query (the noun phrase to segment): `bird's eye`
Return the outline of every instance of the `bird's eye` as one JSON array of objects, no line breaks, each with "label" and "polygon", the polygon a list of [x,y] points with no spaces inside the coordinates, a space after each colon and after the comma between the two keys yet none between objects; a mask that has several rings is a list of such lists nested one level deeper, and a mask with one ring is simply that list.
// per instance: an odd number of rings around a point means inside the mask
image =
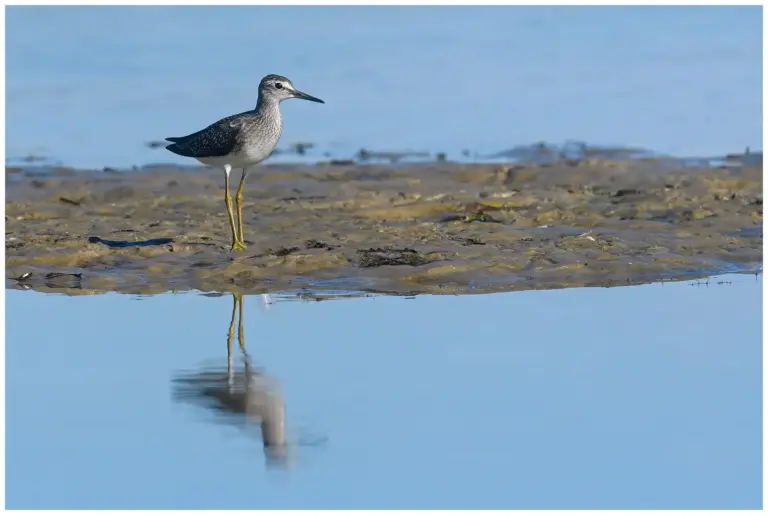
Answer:
[{"label": "bird's eye", "polygon": [[282,89],[283,86],[282,83],[278,82],[274,84],[275,88],[278,89]]}]

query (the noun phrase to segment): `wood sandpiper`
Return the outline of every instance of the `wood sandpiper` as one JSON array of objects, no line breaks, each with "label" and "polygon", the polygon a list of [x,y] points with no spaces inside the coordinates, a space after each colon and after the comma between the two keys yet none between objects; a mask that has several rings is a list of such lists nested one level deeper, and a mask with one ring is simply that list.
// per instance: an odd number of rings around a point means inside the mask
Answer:
[{"label": "wood sandpiper", "polygon": [[[257,106],[252,110],[226,117],[197,132],[181,137],[169,137],[165,140],[173,142],[166,147],[169,151],[182,156],[194,158],[203,164],[223,168],[225,175],[225,203],[232,233],[232,251],[241,251],[246,249],[243,236],[242,193],[248,167],[259,163],[268,157],[276,147],[282,132],[282,124],[279,106],[281,101],[291,98],[297,98],[320,103],[325,101],[297,90],[289,79],[281,75],[269,74],[262,79],[259,85]],[[236,204],[239,223],[235,224],[229,187],[229,176],[232,168],[242,168],[242,174],[236,196]]]}]

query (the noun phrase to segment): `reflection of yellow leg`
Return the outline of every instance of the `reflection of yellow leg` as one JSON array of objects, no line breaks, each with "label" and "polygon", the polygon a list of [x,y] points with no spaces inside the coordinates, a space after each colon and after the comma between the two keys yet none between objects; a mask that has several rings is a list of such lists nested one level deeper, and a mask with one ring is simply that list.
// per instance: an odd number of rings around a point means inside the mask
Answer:
[{"label": "reflection of yellow leg", "polygon": [[238,293],[239,301],[239,310],[238,333],[238,339],[241,351],[246,354],[245,344],[244,339],[243,311],[244,310],[243,305],[243,296]]},{"label": "reflection of yellow leg", "polygon": [[238,298],[237,294],[233,294],[233,306],[227,339],[227,362],[228,380],[230,388],[233,386],[233,382],[232,355],[232,341],[234,337],[234,329],[235,319],[238,303]]},{"label": "reflection of yellow leg", "polygon": [[243,168],[242,174],[236,195],[236,200],[238,216],[238,230],[237,234],[239,242],[242,246],[245,250],[244,236],[242,207],[243,193],[244,184],[247,174],[246,168]]},{"label": "reflection of yellow leg", "polygon": [[231,249],[236,251],[239,250],[244,250],[244,246],[241,246],[238,240],[233,211],[232,206],[232,202],[230,193],[229,188],[229,173],[225,173],[225,203],[229,219],[231,231],[232,231],[232,245]]}]

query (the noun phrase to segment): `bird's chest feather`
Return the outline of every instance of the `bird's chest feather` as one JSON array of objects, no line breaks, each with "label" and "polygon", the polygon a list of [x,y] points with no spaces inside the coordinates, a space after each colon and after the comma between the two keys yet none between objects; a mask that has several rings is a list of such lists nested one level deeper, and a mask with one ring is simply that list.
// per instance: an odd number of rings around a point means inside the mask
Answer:
[{"label": "bird's chest feather", "polygon": [[263,160],[273,152],[277,145],[282,132],[282,127],[280,123],[271,123],[262,125],[256,125],[250,128],[242,134],[240,145],[240,153],[246,160],[257,162]]}]

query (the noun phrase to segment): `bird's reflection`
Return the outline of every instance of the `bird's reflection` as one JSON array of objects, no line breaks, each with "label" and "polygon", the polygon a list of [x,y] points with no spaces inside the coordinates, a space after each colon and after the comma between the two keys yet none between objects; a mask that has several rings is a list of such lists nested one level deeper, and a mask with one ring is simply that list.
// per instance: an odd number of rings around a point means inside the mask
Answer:
[{"label": "bird's reflection", "polygon": [[[254,427],[259,427],[267,462],[271,465],[282,465],[287,463],[288,456],[286,441],[285,405],[278,391],[276,383],[253,366],[245,347],[243,323],[243,294],[233,294],[233,303],[232,314],[227,337],[227,362],[226,371],[222,368],[208,368],[178,375],[174,380],[174,396],[177,401],[195,403],[207,407],[230,422],[243,425],[247,431]],[[236,325],[241,361],[240,367],[233,363],[232,345],[235,335]]]}]

